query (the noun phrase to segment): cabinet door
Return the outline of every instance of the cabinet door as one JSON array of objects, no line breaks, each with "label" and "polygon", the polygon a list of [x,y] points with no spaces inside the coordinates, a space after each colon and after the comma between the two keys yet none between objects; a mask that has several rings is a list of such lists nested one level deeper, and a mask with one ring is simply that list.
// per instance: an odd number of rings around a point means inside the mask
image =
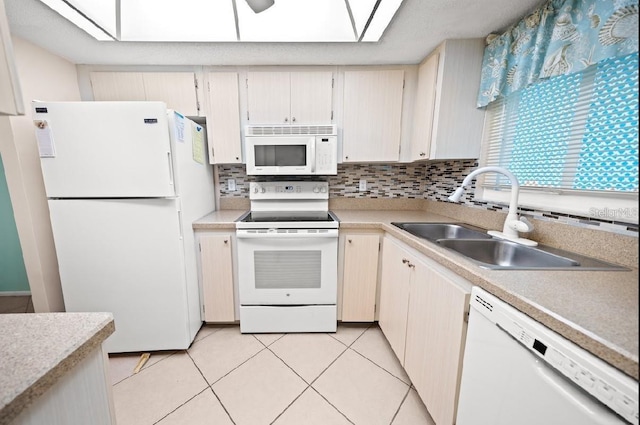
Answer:
[{"label": "cabinet door", "polygon": [[290,79],[289,72],[247,72],[248,118],[248,122],[253,125],[260,124],[290,124]]},{"label": "cabinet door", "polygon": [[348,162],[381,161],[398,161],[401,130],[401,120],[404,70],[385,70],[383,71],[349,71],[344,74],[343,161]]},{"label": "cabinet door", "polygon": [[200,248],[202,275],[202,290],[205,322],[234,322],[234,299],[231,236],[227,234],[222,235],[213,235],[201,236],[199,240]]},{"label": "cabinet door", "polygon": [[436,424],[454,424],[462,357],[466,328],[465,316],[469,299],[469,291],[463,288],[438,271],[419,263],[420,271],[411,282],[405,357],[405,369]]},{"label": "cabinet door", "polygon": [[344,267],[342,309],[342,322],[374,322],[375,311],[376,289],[378,271],[379,235],[351,235],[347,234],[345,238],[344,253]]},{"label": "cabinet door", "polygon": [[184,115],[193,116],[198,116],[199,112],[194,74],[189,72],[144,72],[143,76],[145,95],[145,99],[149,101],[164,101],[169,109],[173,109]]},{"label": "cabinet door", "polygon": [[292,72],[290,75],[290,111],[292,124],[327,124],[332,122],[332,94],[333,76],[331,72]]},{"label": "cabinet door", "polygon": [[94,101],[142,101],[146,100],[144,82],[142,73],[138,72],[91,72],[90,77],[93,93]]},{"label": "cabinet door", "polygon": [[207,132],[210,163],[242,163],[242,156],[239,107],[238,75],[234,72],[213,72],[208,74],[207,89],[208,94],[207,125]]},{"label": "cabinet door", "polygon": [[407,317],[409,300],[409,281],[411,277],[411,270],[409,266],[411,259],[403,249],[386,238],[383,247],[380,295],[379,325],[401,364],[404,364],[404,359]]},{"label": "cabinet door", "polygon": [[437,76],[440,56],[438,50],[426,59],[426,61],[420,65],[418,75],[418,85],[416,97],[416,104],[414,114],[411,148],[411,161],[429,159],[430,155],[430,146],[432,134],[437,83]]}]

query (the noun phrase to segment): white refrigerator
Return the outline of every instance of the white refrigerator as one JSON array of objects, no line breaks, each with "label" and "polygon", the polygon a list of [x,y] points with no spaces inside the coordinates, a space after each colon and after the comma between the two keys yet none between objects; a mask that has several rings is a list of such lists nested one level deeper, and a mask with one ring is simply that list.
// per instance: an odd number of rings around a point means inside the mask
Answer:
[{"label": "white refrigerator", "polygon": [[104,344],[109,353],[185,349],[189,347],[202,323],[194,237],[191,222],[214,210],[213,174],[206,155],[204,128],[176,112],[167,109],[163,102],[33,102],[32,111],[58,261],[64,300],[67,312],[113,312],[116,331]]}]

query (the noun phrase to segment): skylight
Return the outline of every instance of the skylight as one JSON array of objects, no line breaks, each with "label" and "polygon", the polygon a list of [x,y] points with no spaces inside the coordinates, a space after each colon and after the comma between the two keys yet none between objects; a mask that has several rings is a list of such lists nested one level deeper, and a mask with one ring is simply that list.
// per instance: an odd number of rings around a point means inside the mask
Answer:
[{"label": "skylight", "polygon": [[401,4],[403,0],[183,0],[179,1],[173,0],[39,0],[98,40],[105,41],[186,42],[375,42],[379,40]]}]

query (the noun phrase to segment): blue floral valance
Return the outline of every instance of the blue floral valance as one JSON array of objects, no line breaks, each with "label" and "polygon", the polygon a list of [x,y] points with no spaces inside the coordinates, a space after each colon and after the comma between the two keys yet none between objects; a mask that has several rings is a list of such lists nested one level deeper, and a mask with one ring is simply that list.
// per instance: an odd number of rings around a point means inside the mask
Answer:
[{"label": "blue floral valance", "polygon": [[499,97],[509,94],[547,77],[577,72],[608,58],[626,55],[638,51],[638,0],[549,0],[547,3],[513,26],[502,35],[488,37],[488,44],[484,53],[480,90],[478,98],[478,107],[485,106]]}]

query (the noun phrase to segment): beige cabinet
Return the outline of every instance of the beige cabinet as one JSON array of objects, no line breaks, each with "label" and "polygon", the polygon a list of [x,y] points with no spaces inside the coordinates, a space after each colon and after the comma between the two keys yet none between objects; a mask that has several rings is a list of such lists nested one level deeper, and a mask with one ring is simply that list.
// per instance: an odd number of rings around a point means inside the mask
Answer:
[{"label": "beige cabinet", "polygon": [[404,359],[407,319],[409,299],[410,282],[415,272],[415,261],[411,264],[411,258],[400,246],[388,238],[384,238],[382,250],[382,262],[380,286],[380,300],[379,325],[401,364],[404,364]]},{"label": "beige cabinet", "polygon": [[198,235],[199,258],[202,302],[203,306],[203,320],[208,323],[215,322],[233,322],[235,318],[233,267],[232,234],[211,234],[207,233]]},{"label": "beige cabinet", "polygon": [[420,263],[421,275],[411,282],[407,323],[407,331],[404,362],[404,368],[436,424],[453,424],[455,418],[466,329],[466,315],[468,311],[470,286],[460,285],[456,282],[460,277],[450,277],[445,274]]},{"label": "beige cabinet", "polygon": [[471,286],[468,282],[447,269],[389,237],[385,237],[383,245],[379,325],[404,368],[429,412],[437,424],[453,424],[455,418],[466,329],[466,324]]},{"label": "beige cabinet", "polygon": [[206,107],[207,133],[210,164],[233,164],[242,163],[242,152],[238,76],[237,72],[211,72],[207,74],[206,89]]},{"label": "beige cabinet", "polygon": [[197,95],[197,81],[194,72],[90,72],[90,79],[95,101],[164,101],[169,109],[173,109],[187,116],[200,116],[200,108]]},{"label": "beige cabinet", "polygon": [[398,161],[400,145],[404,74],[404,70],[372,70],[370,71],[345,71],[344,76],[343,127],[343,140],[342,162],[361,162]]},{"label": "beige cabinet", "polygon": [[411,142],[411,160],[430,159],[453,159],[478,158],[484,122],[484,110],[476,107],[484,48],[484,39],[461,39],[445,41],[419,65],[418,86],[416,95]]},{"label": "beige cabinet", "polygon": [[375,318],[376,297],[380,238],[379,234],[352,234],[348,233],[344,235],[343,250],[344,255],[342,289],[342,314],[341,318],[343,322],[372,322]]},{"label": "beige cabinet", "polygon": [[296,125],[317,124],[328,124],[332,122],[333,76],[332,72],[323,71],[319,72],[247,72],[247,122],[252,125],[263,124],[292,124]]}]

